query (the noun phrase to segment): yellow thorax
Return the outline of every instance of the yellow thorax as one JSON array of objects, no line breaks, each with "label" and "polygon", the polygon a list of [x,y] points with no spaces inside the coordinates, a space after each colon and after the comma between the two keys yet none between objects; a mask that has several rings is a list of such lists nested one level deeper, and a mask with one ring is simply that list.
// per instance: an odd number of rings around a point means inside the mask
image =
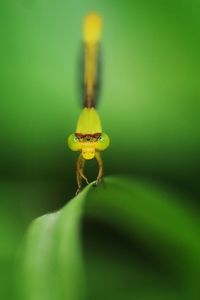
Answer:
[{"label": "yellow thorax", "polygon": [[81,113],[78,120],[77,124],[76,133],[85,134],[89,134],[102,133],[102,129],[100,119],[98,114],[95,109],[95,108],[91,107],[93,108],[84,108]]}]

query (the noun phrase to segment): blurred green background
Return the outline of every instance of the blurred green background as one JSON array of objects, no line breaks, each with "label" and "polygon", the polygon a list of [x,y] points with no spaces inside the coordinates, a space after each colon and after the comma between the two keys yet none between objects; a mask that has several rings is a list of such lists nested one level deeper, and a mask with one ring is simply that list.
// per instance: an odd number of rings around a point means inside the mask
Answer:
[{"label": "blurred green background", "polygon": [[[76,188],[75,175],[75,163],[77,155],[66,148],[66,139],[75,129],[77,119],[81,109],[80,88],[78,80],[80,71],[79,60],[81,45],[83,15],[91,11],[97,11],[102,15],[104,22],[102,41],[102,87],[98,109],[102,120],[104,130],[109,134],[112,146],[103,154],[105,165],[105,174],[129,174],[136,177],[149,179],[183,195],[195,208],[199,210],[199,198],[200,138],[199,133],[200,99],[200,62],[199,58],[200,48],[200,4],[197,0],[188,1],[178,0],[160,1],[148,0],[132,1],[99,1],[29,0],[7,1],[3,0],[0,4],[1,24],[1,77],[0,136],[1,140],[0,155],[1,197],[0,208],[0,262],[3,282],[2,293],[5,299],[11,299],[12,291],[10,284],[14,267],[14,257],[27,226],[33,218],[61,207],[73,196]],[[95,162],[87,163],[86,172],[92,180],[97,172]]]}]

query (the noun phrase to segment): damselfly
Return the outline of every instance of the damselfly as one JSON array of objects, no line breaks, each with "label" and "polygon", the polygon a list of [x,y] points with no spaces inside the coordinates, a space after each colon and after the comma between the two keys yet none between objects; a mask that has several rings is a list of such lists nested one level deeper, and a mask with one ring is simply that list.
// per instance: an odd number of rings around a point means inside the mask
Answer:
[{"label": "damselfly", "polygon": [[80,152],[77,162],[76,169],[77,184],[78,186],[77,193],[80,192],[82,185],[82,179],[89,183],[87,178],[84,174],[84,166],[85,160],[89,160],[96,158],[99,168],[95,184],[97,185],[101,180],[103,176],[103,162],[100,153],[108,147],[110,142],[107,134],[102,131],[102,128],[100,118],[95,108],[98,83],[99,65],[100,38],[102,26],[102,18],[93,12],[85,17],[83,28],[83,55],[84,59],[83,78],[83,109],[79,117],[75,133],[71,134],[68,139],[68,145],[71,150]]}]

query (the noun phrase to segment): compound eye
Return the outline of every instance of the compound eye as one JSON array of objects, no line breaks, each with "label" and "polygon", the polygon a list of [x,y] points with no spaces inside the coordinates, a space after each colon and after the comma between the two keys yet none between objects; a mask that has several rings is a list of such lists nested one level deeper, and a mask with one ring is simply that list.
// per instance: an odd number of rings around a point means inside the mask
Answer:
[{"label": "compound eye", "polygon": [[110,144],[110,140],[107,134],[103,133],[102,133],[100,137],[98,139],[97,143],[96,148],[98,151],[102,151],[106,149],[109,145]]},{"label": "compound eye", "polygon": [[102,134],[100,137],[99,135],[98,141],[103,142],[104,138]]},{"label": "compound eye", "polygon": [[79,151],[80,149],[80,147],[79,140],[75,134],[71,134],[68,138],[68,147],[73,151]]}]

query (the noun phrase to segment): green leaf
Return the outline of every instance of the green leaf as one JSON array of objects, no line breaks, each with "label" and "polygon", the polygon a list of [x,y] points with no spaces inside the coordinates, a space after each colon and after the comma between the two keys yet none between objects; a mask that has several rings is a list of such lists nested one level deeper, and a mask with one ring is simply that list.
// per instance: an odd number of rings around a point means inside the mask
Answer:
[{"label": "green leaf", "polygon": [[34,221],[28,230],[23,249],[20,270],[21,293],[26,300],[60,300],[68,299],[72,300],[87,299],[179,299],[198,299],[200,291],[199,287],[200,265],[200,242],[199,238],[200,226],[195,214],[186,204],[185,200],[150,183],[144,181],[128,178],[115,177],[106,179],[105,183],[96,188],[90,185],[63,207],[60,211],[40,217]]}]

